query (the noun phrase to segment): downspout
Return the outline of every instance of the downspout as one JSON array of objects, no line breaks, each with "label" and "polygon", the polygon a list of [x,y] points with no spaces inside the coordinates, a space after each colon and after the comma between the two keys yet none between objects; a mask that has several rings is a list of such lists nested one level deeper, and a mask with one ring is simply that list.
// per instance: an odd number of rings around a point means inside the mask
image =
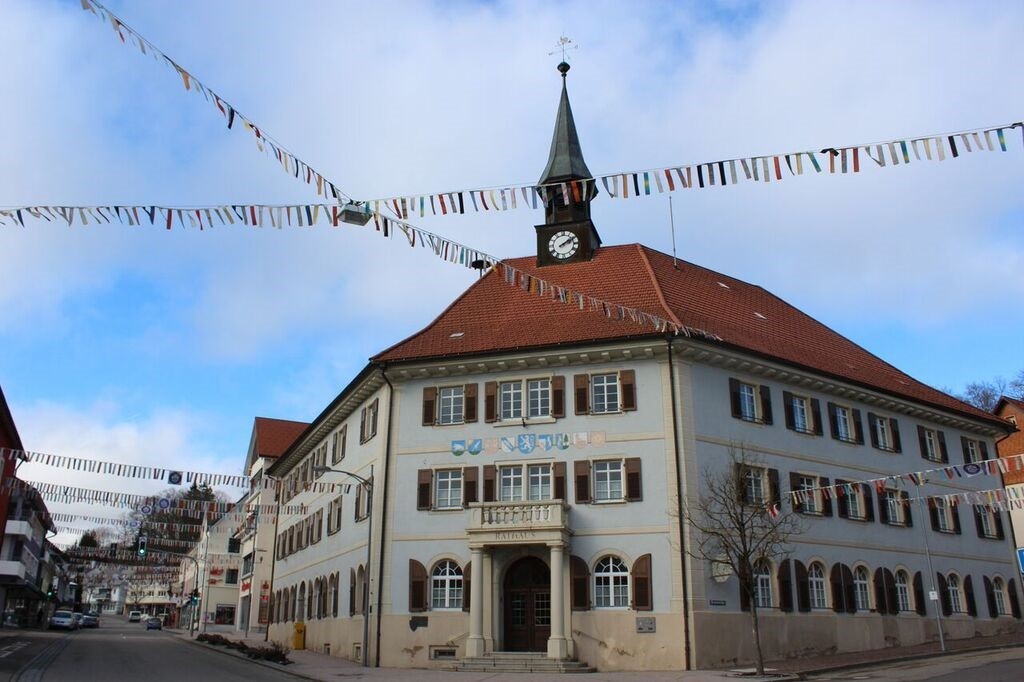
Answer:
[{"label": "downspout", "polygon": [[683,611],[685,632],[684,637],[684,665],[686,670],[691,669],[691,633],[688,594],[688,583],[685,566],[686,561],[685,528],[685,518],[683,514],[683,482],[681,461],[680,432],[673,357],[673,344],[674,336],[668,336],[666,340],[668,352],[668,363],[669,369],[674,448],[676,455],[677,485],[677,510],[679,521],[679,538],[681,554]]},{"label": "downspout", "polygon": [[386,435],[381,499],[380,528],[381,540],[378,567],[376,622],[375,667],[380,667],[380,658],[382,630],[382,613],[385,536],[387,518],[386,514],[388,494],[388,478],[390,470],[394,400],[394,387],[386,373],[386,364],[381,364],[381,374],[389,388],[388,415],[387,419],[388,429]]}]

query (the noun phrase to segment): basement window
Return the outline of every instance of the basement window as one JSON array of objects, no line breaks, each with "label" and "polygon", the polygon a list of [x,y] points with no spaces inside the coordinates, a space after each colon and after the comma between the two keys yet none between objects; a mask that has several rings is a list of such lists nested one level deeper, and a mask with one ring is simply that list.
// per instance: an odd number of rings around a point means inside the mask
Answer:
[{"label": "basement window", "polygon": [[452,647],[431,647],[430,652],[430,656],[431,660],[456,660],[456,648]]}]

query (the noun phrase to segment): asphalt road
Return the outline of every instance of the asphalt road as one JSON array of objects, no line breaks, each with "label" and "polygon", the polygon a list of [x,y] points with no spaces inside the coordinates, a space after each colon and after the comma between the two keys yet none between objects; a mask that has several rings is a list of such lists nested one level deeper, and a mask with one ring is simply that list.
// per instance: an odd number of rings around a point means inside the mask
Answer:
[{"label": "asphalt road", "polygon": [[[180,682],[184,680],[216,680],[220,682],[261,682],[273,680],[290,679],[287,675],[192,644],[164,631],[148,631],[138,623],[127,624],[126,619],[104,617],[100,628],[76,631],[71,633],[22,631],[15,635],[6,632],[0,640],[0,679],[15,682],[109,682],[124,680],[154,682]],[[2,653],[9,648],[13,652],[5,657]]]},{"label": "asphalt road", "polygon": [[808,680],[858,680],[883,682],[910,682],[922,680],[933,682],[1021,682],[1024,678],[1024,648],[1018,648],[957,654],[940,657],[892,663],[808,676]]}]

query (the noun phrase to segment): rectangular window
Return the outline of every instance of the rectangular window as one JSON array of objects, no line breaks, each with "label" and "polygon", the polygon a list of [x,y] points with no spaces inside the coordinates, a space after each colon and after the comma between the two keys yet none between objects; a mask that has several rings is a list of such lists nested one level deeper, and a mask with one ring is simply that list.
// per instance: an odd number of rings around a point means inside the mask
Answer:
[{"label": "rectangular window", "polygon": [[619,411],[619,378],[617,373],[591,375],[590,379],[591,389],[591,413],[613,413]]},{"label": "rectangular window", "polygon": [[740,403],[740,410],[741,418],[748,421],[758,421],[757,398],[757,394],[756,387],[750,384],[744,383],[740,383],[739,387]]},{"label": "rectangular window", "polygon": [[523,401],[522,382],[518,381],[511,382],[502,382],[499,387],[500,409],[499,418],[503,420],[516,419],[521,419],[523,416]]},{"label": "rectangular window", "polygon": [[528,418],[532,418],[547,417],[551,415],[551,384],[550,379],[545,378],[543,379],[527,380],[528,411],[527,414]]},{"label": "rectangular window", "polygon": [[806,513],[817,514],[821,512],[821,506],[818,499],[820,493],[817,489],[819,485],[817,477],[804,475],[800,475],[798,479],[798,489],[804,491],[809,491],[804,499],[802,503],[802,511]]},{"label": "rectangular window", "polygon": [[924,450],[923,454],[924,458],[934,461],[941,461],[938,439],[936,431],[932,429],[924,429],[923,434]]},{"label": "rectangular window", "polygon": [[964,438],[963,443],[964,457],[965,463],[974,463],[983,461],[983,459],[978,441],[973,439]]},{"label": "rectangular window", "polygon": [[947,501],[943,498],[932,498],[932,503],[936,512],[935,516],[937,525],[936,529],[941,532],[953,532],[953,527]]},{"label": "rectangular window", "polygon": [[803,433],[811,433],[812,429],[809,417],[810,412],[808,399],[801,396],[790,396],[790,403],[793,414],[793,424],[794,430]]},{"label": "rectangular window", "polygon": [[839,440],[850,442],[854,440],[853,435],[853,431],[851,423],[851,413],[850,408],[843,406],[835,406],[835,415],[837,431]]},{"label": "rectangular window", "polygon": [[593,462],[594,480],[594,501],[615,501],[624,499],[623,490],[623,460],[606,460]]},{"label": "rectangular window", "polygon": [[744,499],[747,504],[756,505],[761,505],[765,504],[767,500],[765,478],[766,473],[764,469],[757,467],[746,467],[744,475],[745,480],[744,492]]},{"label": "rectangular window", "polygon": [[235,568],[226,569],[225,584],[230,585],[234,585],[238,583],[239,574],[239,570]]},{"label": "rectangular window", "polygon": [[875,436],[878,448],[884,450],[892,450],[892,439],[888,420],[881,418],[874,420]]},{"label": "rectangular window", "polygon": [[439,406],[438,423],[443,425],[452,424],[458,424],[464,422],[464,406],[465,402],[463,386],[454,386],[450,387],[444,387],[439,390]]},{"label": "rectangular window", "polygon": [[364,443],[370,440],[376,435],[377,431],[378,403],[379,399],[375,398],[370,404],[363,408],[361,412],[360,429],[360,442]]},{"label": "rectangular window", "polygon": [[863,496],[863,492],[860,490],[860,486],[855,484],[853,494],[847,495],[846,500],[848,517],[855,519],[865,519],[865,508]]},{"label": "rectangular window", "polygon": [[499,501],[517,501],[523,499],[523,470],[522,466],[506,466],[499,469]]},{"label": "rectangular window", "polygon": [[904,525],[905,521],[903,514],[903,505],[898,491],[886,489],[884,493],[884,500],[885,500],[888,523],[895,525]]},{"label": "rectangular window", "polygon": [[981,537],[990,538],[999,538],[999,533],[996,523],[995,516],[995,512],[987,506],[980,505],[975,507],[978,520],[978,525]]},{"label": "rectangular window", "polygon": [[442,509],[458,508],[462,506],[462,469],[438,470],[434,473],[435,486],[435,508]]},{"label": "rectangular window", "polygon": [[552,498],[551,492],[552,474],[550,465],[546,464],[540,465],[531,465],[527,467],[528,484],[527,489],[529,500],[547,500]]}]

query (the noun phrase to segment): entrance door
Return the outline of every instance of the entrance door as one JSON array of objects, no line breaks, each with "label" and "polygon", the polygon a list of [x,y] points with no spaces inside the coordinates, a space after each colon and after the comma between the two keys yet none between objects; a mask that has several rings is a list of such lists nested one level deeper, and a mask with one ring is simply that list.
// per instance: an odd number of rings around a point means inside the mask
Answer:
[{"label": "entrance door", "polygon": [[535,557],[526,557],[517,561],[509,568],[504,581],[504,603],[505,651],[527,651],[542,652],[547,651],[547,642],[550,636],[550,573],[547,565],[541,560]]}]

